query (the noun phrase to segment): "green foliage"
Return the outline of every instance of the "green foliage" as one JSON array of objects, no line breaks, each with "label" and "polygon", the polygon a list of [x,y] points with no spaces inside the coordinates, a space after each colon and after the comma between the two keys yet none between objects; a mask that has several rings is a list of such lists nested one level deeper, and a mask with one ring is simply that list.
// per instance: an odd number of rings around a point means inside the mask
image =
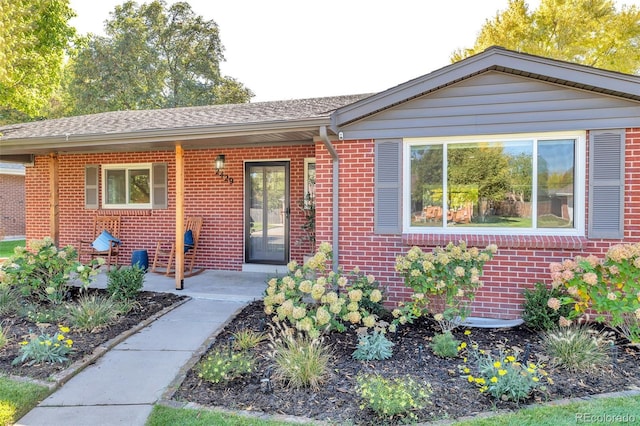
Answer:
[{"label": "green foliage", "polygon": [[32,365],[38,363],[62,363],[67,361],[69,354],[73,352],[73,340],[64,335],[70,331],[68,327],[63,326],[59,326],[59,331],[52,336],[46,333],[34,336],[28,341],[20,342],[20,355],[13,360],[12,364],[15,365],[27,362],[26,365]]},{"label": "green foliage", "polygon": [[192,426],[209,426],[213,425],[224,426],[291,426],[292,422],[286,421],[266,420],[264,416],[250,416],[239,414],[214,411],[210,409],[176,408],[155,404],[145,426],[165,426],[169,425]]},{"label": "green foliage", "polygon": [[0,284],[0,316],[7,316],[17,311],[19,307],[19,299],[18,295],[15,290],[15,289],[5,284]]},{"label": "green foliage", "polygon": [[0,351],[9,341],[9,337],[7,336],[7,332],[8,330],[1,325],[3,324],[0,324]]},{"label": "green foliage", "polygon": [[82,295],[76,302],[68,306],[68,318],[72,326],[76,329],[83,331],[93,332],[108,326],[116,320],[122,312],[118,302],[110,298],[98,295]]},{"label": "green foliage", "polygon": [[247,352],[234,352],[226,350],[218,350],[209,355],[199,363],[196,369],[199,377],[209,382],[216,384],[229,382],[253,371],[255,366],[255,359]]},{"label": "green foliage", "polygon": [[361,334],[359,338],[358,346],[351,356],[357,360],[382,360],[390,358],[392,355],[392,348],[394,344],[386,338],[384,332],[375,329],[371,334]]},{"label": "green foliage", "polygon": [[76,102],[74,115],[117,110],[151,109],[247,102],[254,94],[235,79],[221,75],[219,64],[224,60],[222,45],[217,24],[212,20],[207,21],[195,14],[187,2],[178,2],[168,6],[165,2],[155,0],[140,5],[130,0],[116,6],[105,26],[106,36],[90,36],[86,47],[80,51],[70,71],[73,76],[69,90]]},{"label": "green foliage", "polygon": [[14,381],[0,375],[0,425],[7,426],[17,424],[18,420],[34,407],[48,395],[50,391],[48,387],[20,381]]},{"label": "green foliage", "polygon": [[18,315],[27,319],[35,323],[57,323],[67,318],[67,308],[63,305],[45,305],[32,302],[26,303],[18,309]]},{"label": "green foliage", "polygon": [[321,243],[318,252],[302,266],[294,262],[289,263],[287,275],[281,278],[273,278],[269,280],[264,299],[265,313],[272,316],[279,321],[286,321],[297,329],[308,333],[313,337],[318,337],[321,333],[333,330],[344,331],[347,325],[363,325],[368,328],[378,325],[378,317],[374,312],[382,312],[382,294],[373,275],[364,275],[358,268],[349,273],[331,271],[328,267],[332,258],[331,246],[327,243]]},{"label": "green foliage", "polygon": [[233,344],[235,349],[242,351],[244,351],[255,348],[259,344],[266,339],[266,335],[249,329],[243,329],[233,334],[234,339]]},{"label": "green foliage", "polygon": [[584,325],[574,325],[574,326],[558,328],[557,330],[548,331],[542,335],[542,343],[545,350],[555,364],[574,372],[582,372],[605,365],[609,359],[609,348],[613,343],[612,336],[594,330]]},{"label": "green foliage", "polygon": [[395,417],[405,417],[412,418],[416,416],[412,411],[425,408],[429,402],[430,395],[432,394],[431,386],[427,383],[421,383],[416,381],[409,375],[403,378],[387,379],[376,374],[361,374],[356,377],[357,385],[357,391],[363,402],[360,409],[367,407],[373,410],[378,416],[389,419]]},{"label": "green foliage", "polygon": [[482,350],[472,349],[469,354],[474,361],[477,372],[475,376],[471,373],[471,369],[466,365],[460,369],[466,376],[468,381],[479,387],[480,392],[486,392],[497,399],[519,402],[527,399],[535,388],[542,390],[546,389],[541,379],[547,376],[546,372],[534,363],[522,364],[513,355],[500,351],[498,356],[494,357],[488,352]]},{"label": "green foliage", "polygon": [[468,248],[463,240],[458,245],[450,243],[445,247],[436,247],[432,253],[425,253],[418,247],[412,247],[405,256],[397,256],[395,268],[404,278],[405,284],[413,290],[411,300],[393,311],[394,318],[393,325],[410,323],[416,318],[431,313],[445,333],[454,329],[468,316],[470,303],[474,300],[476,291],[481,285],[480,278],[484,264],[493,257],[497,250],[496,245],[489,245],[486,249]]},{"label": "green foliage", "polygon": [[0,0],[0,41],[0,104],[3,110],[0,119],[6,122],[11,121],[10,117],[23,114],[30,117],[40,115],[48,104],[53,93],[60,85],[64,58],[71,50],[71,45],[75,37],[75,28],[69,25],[69,20],[75,15],[67,0],[42,0],[38,1],[26,0]]},{"label": "green foliage", "polygon": [[568,325],[569,321],[579,317],[589,310],[595,311],[597,315],[596,320],[616,329],[633,344],[640,344],[640,243],[633,244],[621,244],[613,246],[608,250],[603,261],[592,255],[587,257],[577,256],[572,260],[568,259],[560,263],[551,263],[550,268],[554,287],[562,288],[566,295],[560,298],[550,298],[547,303],[553,310],[559,310],[564,304],[572,307],[568,320],[561,317],[561,325]]},{"label": "green foliage", "polygon": [[571,308],[568,306],[564,306],[559,310],[554,310],[547,305],[548,300],[553,297],[557,298],[562,297],[562,291],[558,288],[548,287],[546,284],[538,282],[533,289],[525,289],[523,293],[524,298],[522,318],[527,326],[534,330],[547,331],[557,327],[561,316],[568,316]]},{"label": "green foliage", "polygon": [[313,338],[305,334],[297,334],[294,330],[283,324],[278,330],[274,330],[269,336],[271,350],[269,355],[274,364],[274,376],[286,383],[290,387],[296,389],[308,387],[312,389],[318,389],[328,372],[329,362],[331,355],[329,347],[324,344],[322,338]]},{"label": "green foliage", "polygon": [[473,48],[455,51],[452,57],[452,63],[474,54],[479,53],[491,46],[501,46],[509,49],[536,55],[585,64],[590,66],[634,74],[640,72],[640,53],[637,47],[637,41],[640,36],[640,11],[636,6],[624,7],[618,11],[611,0],[542,0],[537,10],[530,11],[525,0],[511,0],[506,10],[498,12],[495,17],[484,24],[480,31]]},{"label": "green foliage", "polygon": [[443,358],[450,358],[458,356],[458,348],[461,342],[454,338],[451,332],[445,332],[443,333],[434,335],[431,343],[431,347],[434,353],[435,354]]},{"label": "green foliage", "polygon": [[145,270],[136,264],[130,267],[111,268],[107,273],[107,287],[106,289],[111,298],[118,300],[134,300],[143,288],[145,276]]},{"label": "green foliage", "polygon": [[[0,258],[5,258],[11,256],[14,252],[15,247],[25,246],[25,240],[24,239],[20,240],[14,240],[0,241]],[[0,238],[2,235],[1,230],[0,232]]]},{"label": "green foliage", "polygon": [[68,288],[69,282],[72,277],[80,281],[84,288],[88,287],[92,277],[98,273],[93,267],[104,262],[103,258],[94,260],[87,266],[79,262],[77,252],[73,247],[69,246],[59,250],[51,238],[47,237],[42,240],[35,240],[30,242],[31,252],[24,247],[16,247],[13,254],[0,268],[0,283],[15,287],[23,296],[42,302],[47,302],[53,304],[60,304],[64,301]]}]

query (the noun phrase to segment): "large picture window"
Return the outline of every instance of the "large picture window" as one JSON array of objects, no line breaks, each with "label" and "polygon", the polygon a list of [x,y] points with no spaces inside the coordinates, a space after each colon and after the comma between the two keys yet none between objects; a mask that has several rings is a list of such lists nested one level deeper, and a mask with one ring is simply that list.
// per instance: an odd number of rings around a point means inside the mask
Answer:
[{"label": "large picture window", "polygon": [[152,164],[137,164],[135,165],[105,165],[103,168],[103,204],[105,208],[151,208],[151,198]]},{"label": "large picture window", "polygon": [[481,138],[450,138],[442,139],[430,138],[405,140],[405,183],[405,226],[407,232],[450,232],[455,229],[461,232],[485,233],[578,234],[583,232],[584,202],[584,134],[559,134],[501,136]]}]

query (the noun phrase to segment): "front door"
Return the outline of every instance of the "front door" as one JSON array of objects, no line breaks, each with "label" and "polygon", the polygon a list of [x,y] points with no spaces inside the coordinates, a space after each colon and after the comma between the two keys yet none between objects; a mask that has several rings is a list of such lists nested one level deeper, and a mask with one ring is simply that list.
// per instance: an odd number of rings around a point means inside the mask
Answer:
[{"label": "front door", "polygon": [[289,257],[289,162],[283,161],[276,162],[245,162],[245,182],[247,182],[245,191],[245,263],[287,264]]}]

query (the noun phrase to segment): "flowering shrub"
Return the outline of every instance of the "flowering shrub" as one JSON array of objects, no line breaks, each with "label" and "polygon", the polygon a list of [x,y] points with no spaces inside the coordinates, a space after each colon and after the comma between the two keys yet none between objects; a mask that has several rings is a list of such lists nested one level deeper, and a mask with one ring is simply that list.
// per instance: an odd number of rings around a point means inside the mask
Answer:
[{"label": "flowering shrub", "polygon": [[[535,388],[545,389],[542,379],[548,376],[546,372],[533,363],[524,365],[517,360],[516,356],[501,351],[496,359],[489,353],[477,349],[477,345],[473,344],[469,356],[473,359],[477,373],[473,375],[470,367],[465,364],[461,369],[462,373],[466,375],[468,382],[477,385],[481,393],[487,393],[496,398],[518,402],[527,398]],[[547,377],[547,382],[552,383],[551,379]]]},{"label": "flowering shrub", "polygon": [[634,344],[640,344],[640,243],[611,246],[603,261],[592,255],[587,257],[576,256],[574,260],[566,260],[561,263],[554,263],[550,265],[553,286],[563,288],[567,295],[557,298],[550,298],[547,305],[556,311],[565,303],[575,307],[568,318],[560,318],[561,325],[567,325],[590,309],[597,314],[596,320],[616,329]]},{"label": "flowering shrub", "polygon": [[430,384],[426,383],[420,383],[409,376],[392,379],[387,379],[376,374],[361,374],[356,377],[358,392],[363,401],[361,408],[370,407],[378,416],[386,418],[401,417],[407,417],[412,418],[416,416],[411,411],[425,408],[429,401],[432,390]]},{"label": "flowering shrub", "polygon": [[216,384],[229,382],[253,371],[255,366],[255,359],[247,352],[231,352],[225,350],[214,352],[199,363],[197,367],[198,377],[211,383]]},{"label": "flowering shrub", "polygon": [[373,312],[382,310],[382,294],[374,277],[370,275],[366,276],[357,269],[349,273],[327,271],[332,257],[331,246],[327,243],[322,243],[317,253],[302,266],[293,261],[288,266],[288,274],[281,278],[273,278],[269,281],[263,301],[265,313],[273,316],[276,321],[287,321],[298,330],[307,332],[313,337],[318,337],[322,331],[336,330],[341,331],[347,330],[345,324],[362,325],[368,328],[375,327],[379,316]]},{"label": "flowering shrub", "polygon": [[53,363],[61,363],[67,361],[69,355],[72,351],[73,340],[64,335],[71,330],[67,327],[60,325],[59,330],[52,337],[48,334],[43,334],[36,336],[32,336],[31,341],[24,341],[20,342],[20,355],[13,360],[12,364],[15,365],[30,360],[26,365],[31,365],[44,362]]},{"label": "flowering shrub", "polygon": [[473,247],[468,249],[465,242],[461,241],[458,245],[450,243],[444,248],[438,247],[434,249],[432,253],[425,253],[418,247],[412,247],[405,256],[397,256],[395,268],[404,278],[406,285],[412,289],[413,293],[409,302],[403,304],[393,312],[395,318],[393,326],[398,323],[403,324],[428,313],[432,313],[434,318],[440,326],[443,332],[449,332],[456,328],[458,324],[468,316],[470,303],[474,300],[476,291],[482,286],[480,278],[484,264],[493,257],[497,250],[497,246],[489,245],[483,250]]},{"label": "flowering shrub", "polygon": [[104,260],[100,258],[92,260],[90,264],[86,266],[79,262],[77,252],[71,245],[59,250],[49,236],[41,240],[30,241],[31,252],[24,247],[16,247],[13,254],[0,268],[0,282],[15,287],[23,296],[32,297],[40,301],[45,301],[55,304],[60,304],[64,299],[69,281],[72,277],[80,280],[84,287],[88,287],[91,277],[97,274],[94,266],[103,264]]}]

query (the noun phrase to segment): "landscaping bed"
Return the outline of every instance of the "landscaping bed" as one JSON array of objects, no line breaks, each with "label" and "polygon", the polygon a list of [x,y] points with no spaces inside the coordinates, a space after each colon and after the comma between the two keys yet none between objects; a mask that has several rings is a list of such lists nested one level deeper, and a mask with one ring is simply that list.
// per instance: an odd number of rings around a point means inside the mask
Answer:
[{"label": "landscaping bed", "polygon": [[[561,368],[553,368],[542,350],[540,335],[524,326],[507,329],[458,329],[453,333],[457,339],[470,345],[477,342],[479,349],[496,353],[501,349],[508,350],[522,358],[528,347],[528,360],[535,363],[545,370],[553,383],[546,383],[546,390],[536,389],[529,399],[519,404],[498,400],[480,391],[461,371],[466,353],[462,350],[457,357],[444,359],[434,355],[429,346],[432,337],[439,332],[431,319],[423,317],[411,324],[402,325],[396,333],[388,333],[389,340],[394,343],[392,357],[386,360],[374,361],[357,361],[351,357],[359,340],[353,328],[343,333],[335,332],[323,337],[333,351],[328,375],[318,390],[305,389],[293,390],[272,379],[273,391],[268,391],[263,380],[269,375],[268,342],[262,342],[253,351],[259,362],[255,372],[228,383],[212,384],[199,378],[196,370],[191,370],[173,396],[176,401],[197,403],[206,406],[298,416],[339,423],[366,425],[382,423],[372,410],[359,408],[362,402],[356,390],[356,376],[363,372],[375,372],[387,378],[409,375],[415,379],[429,383],[433,390],[428,407],[415,412],[417,421],[428,421],[463,417],[497,409],[515,409],[531,403],[620,391],[640,386],[640,353],[636,347],[626,345],[624,340],[615,338],[609,362],[604,366],[581,373],[573,373]],[[218,336],[210,351],[228,350],[233,333],[242,330],[269,331],[270,321],[263,311],[263,302],[257,301],[248,306],[231,321]]]},{"label": "landscaping bed", "polygon": [[[73,341],[72,346],[73,350],[67,362],[61,363],[36,363],[32,365],[22,364],[12,365],[12,361],[19,355],[20,347],[20,342],[30,340],[30,335],[46,333],[53,336],[59,329],[60,324],[54,323],[36,323],[16,314],[4,316],[0,322],[10,342],[4,347],[0,349],[0,373],[34,379],[46,380],[64,371],[70,364],[91,354],[96,350],[125,331],[129,330],[161,311],[186,298],[175,294],[143,291],[136,296],[132,309],[112,323],[105,327],[91,332],[81,332],[71,329],[65,336]],[[80,291],[78,287],[70,287],[68,298],[69,302],[77,299]],[[106,290],[90,288],[84,291],[89,295],[101,295],[108,296]]]}]

